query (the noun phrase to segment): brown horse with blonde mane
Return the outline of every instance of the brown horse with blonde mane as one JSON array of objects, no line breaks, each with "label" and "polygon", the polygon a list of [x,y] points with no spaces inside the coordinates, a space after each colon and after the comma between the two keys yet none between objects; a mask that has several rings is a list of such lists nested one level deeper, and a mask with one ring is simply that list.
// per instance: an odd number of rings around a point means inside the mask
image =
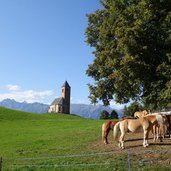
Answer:
[{"label": "brown horse with blonde mane", "polygon": [[108,140],[107,137],[111,129],[112,131],[114,126],[118,121],[109,121],[107,122],[102,124],[102,141],[104,144],[108,144]]},{"label": "brown horse with blonde mane", "polygon": [[121,134],[119,140],[119,147],[122,149],[124,149],[124,137],[127,132],[134,132],[132,133],[143,131],[144,135],[143,142],[143,146],[146,147],[150,144],[147,143],[149,132],[152,128],[154,125],[158,125],[163,123],[163,119],[162,115],[158,114],[159,115],[152,115],[150,114],[146,116],[141,118],[135,119],[126,119],[118,122],[114,127],[114,131],[113,132],[115,141],[117,139],[119,131],[121,132]]}]

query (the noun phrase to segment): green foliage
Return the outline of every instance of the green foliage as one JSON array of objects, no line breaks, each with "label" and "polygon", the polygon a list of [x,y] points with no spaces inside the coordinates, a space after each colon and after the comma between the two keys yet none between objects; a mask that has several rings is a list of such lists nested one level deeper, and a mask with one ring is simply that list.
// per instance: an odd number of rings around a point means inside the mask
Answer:
[{"label": "green foliage", "polygon": [[118,113],[114,110],[113,109],[110,115],[110,119],[118,119]]},{"label": "green foliage", "polygon": [[102,110],[100,114],[100,119],[109,119],[109,114],[106,110]]},{"label": "green foliage", "polygon": [[88,66],[86,74],[94,79],[94,84],[89,84],[90,96],[92,103],[96,103],[98,100],[102,100],[105,105],[108,105],[110,100],[113,99],[120,103],[126,103],[132,100],[141,100],[146,106],[149,105],[155,108],[160,106],[164,106],[171,101],[171,23],[171,0],[129,0],[125,1],[121,0],[100,0],[104,8],[88,15],[88,25],[86,31],[86,41],[90,46],[95,48],[94,55],[95,57],[93,63]]},{"label": "green foliage", "polygon": [[125,105],[124,110],[124,117],[129,116],[130,116],[134,117],[134,113],[138,111],[142,111],[143,110],[143,106],[140,104],[136,102],[133,102],[130,106],[126,107]]}]

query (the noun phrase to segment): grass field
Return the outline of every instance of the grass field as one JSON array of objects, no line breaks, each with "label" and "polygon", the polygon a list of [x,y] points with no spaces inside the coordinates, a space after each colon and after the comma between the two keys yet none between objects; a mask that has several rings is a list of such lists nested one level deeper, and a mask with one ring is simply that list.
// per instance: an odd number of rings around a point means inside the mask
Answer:
[{"label": "grass field", "polygon": [[[128,170],[128,149],[131,153],[130,160],[131,158],[131,170],[171,170],[171,153],[169,153],[169,149],[171,149],[171,140],[167,140],[167,144],[161,145],[161,149],[166,151],[155,154],[151,152],[143,153],[140,152],[145,149],[142,146],[142,140],[139,136],[143,135],[131,135],[134,141],[128,141],[126,146],[130,146],[123,150],[119,150],[115,141],[113,142],[110,134],[110,144],[106,146],[101,143],[101,126],[104,121],[100,120],[92,120],[73,115],[57,114],[43,114],[41,115],[12,110],[3,108],[0,108],[0,156],[3,160],[3,170],[24,170],[22,171],[29,170],[29,171],[36,170],[60,170],[65,171],[67,170],[71,171],[84,170],[82,171],[95,170],[111,171],[118,170]],[[160,164],[154,165],[148,161],[154,156]],[[160,145],[152,145],[147,149],[153,150],[160,149]],[[138,154],[135,149],[140,150]],[[128,139],[130,139],[130,135],[128,135]]]}]

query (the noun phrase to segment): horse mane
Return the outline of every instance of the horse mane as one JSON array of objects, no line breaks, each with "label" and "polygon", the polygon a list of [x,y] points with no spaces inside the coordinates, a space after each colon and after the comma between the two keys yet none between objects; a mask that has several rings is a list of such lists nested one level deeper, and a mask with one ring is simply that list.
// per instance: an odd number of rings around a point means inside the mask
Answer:
[{"label": "horse mane", "polygon": [[123,119],[121,120],[130,119],[138,119],[132,116],[125,116],[121,118]]}]

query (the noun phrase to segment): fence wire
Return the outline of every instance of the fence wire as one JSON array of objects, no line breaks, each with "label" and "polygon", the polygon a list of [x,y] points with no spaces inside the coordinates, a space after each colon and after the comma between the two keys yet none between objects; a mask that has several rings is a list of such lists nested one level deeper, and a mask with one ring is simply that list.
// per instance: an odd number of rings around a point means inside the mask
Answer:
[{"label": "fence wire", "polygon": [[[72,163],[60,164],[53,161],[55,163],[49,164],[48,162],[44,164],[40,163],[33,163],[35,161],[39,160],[41,161],[46,160],[65,159],[70,158],[74,158],[93,157],[103,155],[116,155],[116,151],[104,152],[99,153],[79,154],[68,155],[54,156],[35,157],[21,158],[5,158],[3,159],[3,163],[7,162],[12,164],[8,165],[12,168],[17,168],[17,169],[26,167],[29,168],[33,167],[38,168],[50,168],[69,167],[79,167],[98,166],[105,166],[110,165],[112,166],[117,165],[121,165],[126,166],[127,170],[129,171],[133,170],[134,166],[137,165],[141,167],[144,166],[160,165],[161,164],[160,162],[162,156],[163,158],[164,157],[163,152],[164,154],[171,153],[171,149],[165,150],[131,150],[129,149],[124,152],[122,151],[124,150],[118,151],[117,152],[118,156],[121,153],[126,155],[125,160],[127,157],[127,162],[126,160],[121,162],[120,161],[112,162],[107,162],[87,163]],[[147,152],[149,156],[154,154],[154,153],[159,154],[160,157],[160,160],[156,157],[150,158],[143,158],[143,155],[141,154],[147,154]],[[24,165],[24,161],[26,162],[26,161],[30,162],[31,159],[32,163],[26,163]],[[169,157],[169,159],[168,164],[171,165],[171,161]],[[137,156],[139,155],[141,159],[140,158],[137,162],[138,157]],[[22,164],[18,163],[16,162],[22,162]],[[160,155],[161,153],[163,155],[161,156]]]}]

